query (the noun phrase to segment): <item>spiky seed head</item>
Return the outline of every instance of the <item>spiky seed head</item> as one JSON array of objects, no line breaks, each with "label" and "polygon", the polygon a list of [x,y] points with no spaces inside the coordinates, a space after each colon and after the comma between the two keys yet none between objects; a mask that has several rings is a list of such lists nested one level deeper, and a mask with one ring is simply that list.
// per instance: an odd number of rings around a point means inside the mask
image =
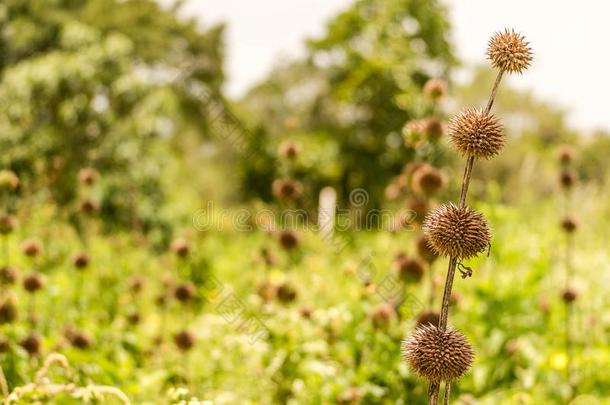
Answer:
[{"label": "spiky seed head", "polygon": [[429,239],[431,247],[441,256],[453,257],[459,259],[465,259],[473,257],[484,251],[488,248],[491,238],[491,232],[488,224],[483,215],[467,207],[459,207],[451,203],[442,206],[431,212],[426,218],[423,225],[425,233]]},{"label": "spiky seed head", "polygon": [[300,151],[300,146],[292,141],[288,140],[280,143],[278,150],[278,154],[282,157],[291,160],[295,159],[298,155]]},{"label": "spiky seed head", "polygon": [[498,154],[502,148],[505,142],[505,136],[503,128],[498,119],[491,114],[485,114],[481,109],[465,109],[451,119],[449,125],[449,134],[451,142],[458,152],[464,156],[473,156],[477,158],[481,158],[488,159]]},{"label": "spiky seed head", "polygon": [[141,319],[140,313],[136,310],[132,310],[127,316],[127,319],[130,325],[138,325]]},{"label": "spiky seed head", "polygon": [[567,304],[571,304],[572,303],[578,298],[578,294],[575,290],[570,288],[565,288],[562,292],[561,296],[563,301]]},{"label": "spiky seed head", "polygon": [[38,273],[33,273],[24,278],[23,282],[23,286],[26,291],[30,293],[34,293],[43,288],[45,284],[45,279],[43,275]]},{"label": "spiky seed head", "polygon": [[195,286],[191,283],[180,283],[175,289],[174,293],[174,297],[179,301],[183,303],[187,302],[193,299],[196,294],[196,290]]},{"label": "spiky seed head", "polygon": [[560,176],[560,183],[562,187],[563,188],[567,190],[568,189],[572,188],[576,181],[576,175],[574,171],[570,169],[565,169],[561,171]]},{"label": "spiky seed head", "polygon": [[297,234],[293,231],[289,230],[284,230],[279,233],[278,238],[281,247],[286,250],[290,251],[297,248],[299,244],[299,238]]},{"label": "spiky seed head", "polygon": [[68,327],[65,333],[65,337],[67,338],[71,345],[81,350],[85,350],[92,346],[93,342],[92,338],[86,331],[82,331],[77,329],[73,327]]},{"label": "spiky seed head", "polygon": [[417,258],[408,257],[401,260],[397,263],[398,272],[399,276],[404,282],[409,283],[419,282],[422,278],[425,270],[424,264],[421,260]]},{"label": "spiky seed head", "polygon": [[437,169],[430,165],[426,164],[416,170],[412,177],[412,189],[418,194],[427,196],[431,196],[437,193],[443,186],[445,182],[442,173]]},{"label": "spiky seed head", "polygon": [[438,79],[433,78],[428,80],[425,84],[423,90],[424,94],[434,101],[437,101],[441,99],[446,95],[447,91],[447,85],[445,81]]},{"label": "spiky seed head", "polygon": [[5,235],[7,235],[13,232],[13,230],[17,227],[18,223],[17,219],[15,216],[8,214],[2,214],[0,217],[0,234]]},{"label": "spiky seed head", "polygon": [[145,281],[143,277],[138,275],[133,275],[128,281],[128,288],[131,293],[135,295],[140,293],[144,287],[144,283]]},{"label": "spiky seed head", "polygon": [[10,190],[11,191],[15,191],[19,186],[20,182],[18,177],[13,171],[9,170],[0,170],[0,189]]},{"label": "spiky seed head", "polygon": [[17,318],[18,313],[17,306],[17,298],[12,294],[8,294],[0,303],[0,324],[10,323],[14,322]]},{"label": "spiky seed head", "polygon": [[572,146],[568,145],[562,145],[558,148],[557,152],[557,156],[560,163],[565,166],[569,165],[573,160],[575,155],[574,149]]},{"label": "spiky seed head", "polygon": [[17,271],[13,268],[9,266],[3,266],[0,270],[0,284],[8,285],[9,284],[14,284],[17,279],[18,275]]},{"label": "spiky seed head", "polygon": [[195,342],[195,336],[191,332],[187,330],[183,330],[174,335],[174,342],[178,349],[182,351],[188,351],[194,346]]},{"label": "spiky seed head", "polygon": [[429,240],[428,236],[424,234],[421,234],[416,242],[418,255],[429,264],[433,263],[438,257],[438,255],[431,246]]},{"label": "spiky seed head", "polygon": [[387,303],[382,303],[373,309],[370,314],[370,318],[372,323],[374,327],[379,328],[386,328],[391,321],[396,316],[396,312],[394,308],[391,304]]},{"label": "spiky seed head", "polygon": [[88,266],[90,262],[90,258],[89,257],[86,253],[82,252],[75,254],[73,258],[72,257],[72,262],[75,268],[79,270],[83,270],[84,269]]},{"label": "spiky seed head", "polygon": [[423,128],[426,139],[431,142],[436,142],[441,139],[444,133],[444,125],[443,121],[439,118],[435,117],[428,117],[423,122]]},{"label": "spiky seed head", "polygon": [[277,298],[281,303],[288,304],[296,300],[297,296],[297,291],[290,283],[286,282],[278,287],[277,292]]},{"label": "spiky seed head", "polygon": [[22,249],[23,254],[29,257],[35,257],[39,255],[42,251],[42,246],[40,242],[36,240],[32,239],[28,239],[23,242],[21,246],[21,251]]},{"label": "spiky seed head", "polygon": [[272,184],[272,194],[278,199],[282,201],[286,201],[290,202],[298,200],[302,194],[302,186],[300,182],[291,179],[285,178],[280,179],[276,179]]},{"label": "spiky seed head", "polygon": [[416,329],[427,325],[438,326],[440,317],[439,313],[433,311],[429,311],[427,310],[422,312],[417,316],[416,321]]},{"label": "spiky seed head", "polygon": [[305,305],[306,306],[302,306],[299,310],[299,314],[304,318],[307,319],[311,319],[313,315],[314,311],[314,310],[311,306]]},{"label": "spiky seed head", "polygon": [[41,345],[41,337],[35,332],[33,332],[25,338],[21,340],[20,344],[27,352],[31,356],[35,356],[40,353]]},{"label": "spiky seed head", "polygon": [[504,29],[504,32],[497,32],[491,38],[488,43],[487,56],[494,68],[511,73],[521,73],[528,68],[533,58],[531,49],[523,36],[513,30]]},{"label": "spiky seed head", "polygon": [[88,167],[80,170],[78,174],[78,178],[80,182],[86,185],[92,185],[96,182],[99,177],[99,174],[94,168]]},{"label": "spiky seed head", "polygon": [[173,241],[171,245],[171,249],[178,257],[183,258],[187,256],[190,252],[190,245],[186,239],[182,238],[178,238]]},{"label": "spiky seed head", "polygon": [[403,357],[412,370],[422,377],[432,382],[453,381],[464,375],[472,365],[474,358],[474,351],[464,335],[455,329],[442,330],[430,324],[419,327],[414,331],[413,335],[402,342],[402,349]]},{"label": "spiky seed head", "polygon": [[577,221],[573,218],[568,216],[562,219],[561,224],[562,229],[567,233],[572,233],[576,231],[578,226],[578,225]]}]

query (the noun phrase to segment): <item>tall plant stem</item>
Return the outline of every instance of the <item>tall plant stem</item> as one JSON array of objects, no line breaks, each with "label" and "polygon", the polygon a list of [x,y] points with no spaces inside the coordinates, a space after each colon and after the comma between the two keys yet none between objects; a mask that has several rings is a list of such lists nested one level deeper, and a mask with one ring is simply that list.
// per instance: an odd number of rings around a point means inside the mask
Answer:
[{"label": "tall plant stem", "polygon": [[[454,257],[450,257],[444,289],[438,328],[444,331],[447,327],[450,300],[451,296],[455,273],[458,258]],[[460,196],[459,201],[459,207],[462,208],[466,206],[466,200],[475,158],[474,156],[469,156],[466,163],[463,176]],[[500,70],[496,78],[489,98],[483,114],[489,114],[494,103],[497,91],[504,72]],[[429,405],[438,405],[440,386],[440,382],[431,382],[429,387],[428,398]],[[448,404],[451,387],[450,381],[446,383],[444,403]]]}]

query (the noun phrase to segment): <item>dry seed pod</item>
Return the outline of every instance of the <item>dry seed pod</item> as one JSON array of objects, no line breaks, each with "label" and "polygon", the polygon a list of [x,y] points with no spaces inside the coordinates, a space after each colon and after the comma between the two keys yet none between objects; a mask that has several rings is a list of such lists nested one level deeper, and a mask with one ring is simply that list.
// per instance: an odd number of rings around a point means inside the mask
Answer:
[{"label": "dry seed pod", "polygon": [[23,286],[26,291],[30,293],[34,293],[43,288],[45,284],[45,280],[44,276],[38,273],[33,273],[24,278],[23,282]]},{"label": "dry seed pod", "polygon": [[440,118],[434,117],[428,117],[423,122],[423,129],[426,139],[431,142],[436,142],[441,139],[444,133],[444,126],[443,122]]},{"label": "dry seed pod", "polygon": [[34,356],[40,354],[41,344],[41,339],[39,335],[34,332],[32,333],[22,340],[21,339],[20,345],[27,351],[30,356]]},{"label": "dry seed pod", "polygon": [[300,151],[300,146],[295,143],[288,140],[281,143],[278,149],[278,154],[284,158],[291,160],[295,159],[298,155]]},{"label": "dry seed pod", "polygon": [[302,185],[297,181],[290,179],[276,179],[272,185],[272,192],[274,196],[280,200],[285,201],[290,201],[290,202],[298,200],[302,194]]},{"label": "dry seed pod", "polygon": [[418,282],[422,279],[425,269],[423,262],[417,258],[413,258],[407,257],[397,262],[397,265],[399,276],[403,281],[407,283]]},{"label": "dry seed pod", "polygon": [[562,295],[561,295],[563,300],[566,304],[570,304],[574,302],[578,297],[578,295],[576,291],[570,288],[567,288],[562,291]]},{"label": "dry seed pod", "polygon": [[444,178],[439,170],[430,165],[424,165],[415,171],[412,178],[412,189],[418,194],[427,196],[431,196],[437,193],[444,185]]},{"label": "dry seed pod", "polygon": [[473,363],[474,357],[473,349],[464,335],[452,328],[444,331],[433,325],[425,325],[416,329],[411,337],[403,341],[402,346],[403,358],[418,375],[432,382],[451,381],[459,378],[466,373]]},{"label": "dry seed pod", "polygon": [[0,304],[0,324],[10,323],[14,322],[17,318],[18,314],[17,301],[16,297],[12,294],[9,294]]},{"label": "dry seed pod", "polygon": [[92,199],[88,198],[83,198],[79,203],[79,208],[82,213],[89,215],[95,213],[99,208],[97,202]]},{"label": "dry seed pod", "polygon": [[574,218],[570,217],[565,217],[561,222],[561,226],[563,230],[567,233],[571,233],[575,232],[578,226],[577,222]]},{"label": "dry seed pod", "polygon": [[82,270],[89,266],[90,259],[89,257],[86,253],[82,252],[77,254],[72,258],[72,262],[75,268],[79,270]]},{"label": "dry seed pod", "polygon": [[440,79],[429,79],[425,84],[423,90],[424,94],[430,98],[434,101],[438,101],[446,95],[447,91],[447,86],[446,82]]},{"label": "dry seed pod", "polygon": [[560,182],[561,186],[565,189],[569,189],[573,186],[576,181],[576,176],[575,172],[569,169],[564,169],[560,174]]},{"label": "dry seed pod", "polygon": [[13,232],[13,230],[17,227],[18,223],[18,222],[15,216],[8,214],[2,214],[0,217],[0,234],[5,235],[7,235]]},{"label": "dry seed pod", "polygon": [[171,245],[171,250],[179,257],[183,258],[187,256],[190,251],[190,247],[189,242],[182,238],[178,238],[173,241]]},{"label": "dry seed pod", "polygon": [[290,284],[286,282],[281,285],[277,290],[277,297],[279,301],[285,304],[288,304],[296,300],[297,296],[297,292],[295,288]]},{"label": "dry seed pod", "polygon": [[23,254],[29,257],[35,257],[39,255],[42,251],[42,246],[39,241],[31,239],[28,239],[23,242],[21,246],[21,251],[22,249]]},{"label": "dry seed pod", "polygon": [[439,207],[428,215],[425,220],[423,225],[426,234],[429,239],[431,247],[441,256],[454,257],[458,259],[465,259],[473,257],[486,250],[490,244],[491,236],[491,232],[486,220],[483,215],[467,207],[459,207],[451,203]]},{"label": "dry seed pod", "polygon": [[481,158],[488,159],[498,154],[504,145],[505,141],[505,135],[502,126],[496,117],[490,114],[485,114],[481,109],[465,109],[457,115],[452,118],[449,124],[449,134],[451,142],[460,154],[466,157],[473,156],[477,158]]},{"label": "dry seed pod", "polygon": [[183,352],[188,351],[194,346],[195,342],[195,336],[191,332],[187,330],[183,330],[174,335],[174,342],[178,349]]},{"label": "dry seed pod", "polygon": [[84,168],[80,170],[78,174],[78,178],[80,182],[86,185],[93,185],[99,177],[99,173],[94,169],[89,167],[88,168]]},{"label": "dry seed pod", "polygon": [[0,284],[6,284],[4,285],[14,284],[17,279],[18,275],[17,271],[13,268],[9,266],[3,266],[0,270]]},{"label": "dry seed pod", "polygon": [[370,314],[371,321],[375,328],[383,328],[387,327],[391,320],[395,318],[396,312],[394,308],[391,304],[387,303],[382,303],[373,309]]},{"label": "dry seed pod", "polygon": [[284,230],[279,233],[278,238],[281,247],[286,250],[290,251],[298,247],[299,243],[299,239],[297,235],[294,231],[288,230]]},{"label": "dry seed pod", "polygon": [[493,67],[502,71],[513,73],[520,73],[528,68],[533,58],[532,52],[524,37],[513,30],[506,29],[504,32],[499,32],[493,35],[489,42],[488,46],[487,55]]},{"label": "dry seed pod", "polygon": [[196,294],[196,290],[195,286],[191,283],[182,283],[176,287],[174,293],[174,297],[179,301],[183,303],[187,302],[193,299]]}]

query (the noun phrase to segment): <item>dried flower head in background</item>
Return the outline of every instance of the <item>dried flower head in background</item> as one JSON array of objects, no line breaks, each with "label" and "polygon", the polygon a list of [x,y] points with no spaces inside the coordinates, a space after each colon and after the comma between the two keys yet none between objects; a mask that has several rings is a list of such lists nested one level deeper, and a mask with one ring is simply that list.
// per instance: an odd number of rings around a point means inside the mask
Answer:
[{"label": "dried flower head in background", "polygon": [[374,327],[379,328],[383,328],[387,327],[391,320],[396,317],[396,312],[394,308],[391,304],[387,303],[382,303],[376,307],[371,311],[369,316]]},{"label": "dried flower head in background", "polygon": [[429,117],[423,120],[423,131],[426,139],[431,142],[436,142],[441,139],[444,133],[444,125],[443,121],[439,118],[435,117]]},{"label": "dried flower head in background", "polygon": [[190,283],[182,283],[177,286],[174,291],[174,297],[179,301],[183,303],[187,302],[194,298],[197,292],[196,288],[193,284],[189,282]]},{"label": "dried flower head in background", "polygon": [[568,217],[563,218],[561,222],[561,226],[564,231],[568,233],[572,233],[577,229],[578,225],[577,221],[573,218],[568,216]]},{"label": "dried flower head in background", "polygon": [[296,158],[300,152],[300,146],[292,141],[288,140],[281,143],[278,148],[278,154],[284,158],[291,160]]},{"label": "dried flower head in background", "polygon": [[80,182],[86,185],[93,185],[99,177],[99,174],[95,169],[88,167],[80,170],[78,174],[78,178]]},{"label": "dried flower head in background", "polygon": [[424,264],[421,260],[417,258],[405,257],[405,258],[398,260],[396,264],[398,271],[399,276],[404,282],[409,283],[414,282],[418,282],[422,279],[425,269]]},{"label": "dried flower head in background", "polygon": [[83,198],[79,203],[79,210],[85,214],[92,214],[98,211],[99,207],[96,201],[92,199],[88,198]]},{"label": "dried flower head in background", "polygon": [[6,285],[15,283],[16,280],[18,276],[17,270],[9,266],[3,266],[0,270],[0,283]]},{"label": "dried flower head in background", "polygon": [[32,239],[28,239],[23,242],[21,246],[21,251],[22,249],[23,254],[29,257],[35,257],[39,255],[42,251],[42,246],[39,241]]},{"label": "dried flower head in background", "polygon": [[302,187],[301,183],[295,180],[289,179],[276,179],[272,184],[272,192],[274,196],[280,200],[285,201],[296,201],[301,197],[302,193]]},{"label": "dried flower head in background", "polygon": [[573,148],[569,145],[562,145],[558,148],[557,153],[557,155],[558,159],[563,166],[568,165],[573,161],[575,153]]},{"label": "dried flower head in background", "polygon": [[195,337],[189,330],[183,330],[174,335],[174,342],[178,349],[182,351],[188,351],[194,346],[195,342]]},{"label": "dried flower head in background", "polygon": [[17,319],[18,312],[17,307],[17,298],[12,294],[8,294],[0,303],[0,324],[11,323]]},{"label": "dried flower head in background", "polygon": [[37,333],[33,332],[25,338],[21,340],[20,344],[27,352],[30,356],[34,356],[40,354],[41,342],[41,338]]},{"label": "dried flower head in background", "polygon": [[81,253],[77,253],[72,259],[72,264],[73,262],[74,267],[80,270],[84,269],[88,266],[90,262],[90,258],[89,257],[86,253],[82,252]]},{"label": "dried flower head in background", "polygon": [[432,248],[430,244],[428,236],[423,234],[418,237],[417,244],[417,251],[419,256],[428,263],[430,264],[434,262],[438,258],[438,254]]},{"label": "dried flower head in background", "polygon": [[563,290],[561,295],[562,299],[566,304],[570,304],[574,302],[578,297],[578,295],[576,291],[570,288],[567,288]]},{"label": "dried flower head in background", "polygon": [[13,230],[17,227],[18,223],[17,218],[10,214],[5,214],[7,213],[0,215],[0,234],[5,235],[7,235],[13,232]]},{"label": "dried flower head in background", "polygon": [[285,304],[288,304],[296,300],[297,296],[297,291],[290,283],[286,282],[278,287],[277,292],[277,297],[279,301]]},{"label": "dried flower head in background", "polygon": [[427,196],[431,196],[437,193],[444,185],[444,177],[440,171],[431,165],[425,164],[418,168],[414,173],[412,177],[412,189],[418,194]]},{"label": "dried flower head in background", "polygon": [[460,154],[466,157],[473,156],[477,158],[481,158],[488,159],[498,154],[505,142],[505,136],[502,126],[496,117],[490,114],[485,114],[481,109],[466,109],[461,112],[450,120],[449,127],[449,134],[451,142]]},{"label": "dried flower head in background", "polygon": [[494,68],[511,73],[520,73],[528,68],[533,58],[532,52],[528,42],[526,42],[524,37],[513,30],[506,29],[504,32],[499,32],[493,35],[488,44],[487,56]]},{"label": "dried flower head in background", "polygon": [[425,325],[416,329],[412,336],[402,342],[403,357],[410,367],[419,375],[432,382],[449,381],[455,380],[465,374],[472,365],[474,358],[474,351],[465,336],[456,330],[450,329],[444,331],[433,325]]},{"label": "dried flower head in background", "polygon": [[27,276],[23,279],[23,286],[25,290],[31,293],[35,293],[36,292],[44,287],[46,281],[43,275],[38,273],[34,273]]},{"label": "dried flower head in background", "polygon": [[440,255],[462,259],[473,257],[486,250],[490,244],[491,236],[491,232],[487,222],[483,215],[467,207],[459,207],[451,203],[439,207],[428,215],[424,221],[423,227],[426,234],[429,239],[431,247]]},{"label": "dried flower head in background", "polygon": [[575,184],[576,180],[576,175],[574,171],[570,169],[565,169],[561,171],[560,176],[560,182],[561,186],[565,189],[569,189]]},{"label": "dried flower head in background", "polygon": [[190,245],[186,239],[182,238],[178,238],[173,241],[171,245],[171,250],[178,256],[182,258],[186,257],[190,252]]},{"label": "dried flower head in background", "polygon": [[438,101],[446,95],[447,91],[447,86],[446,82],[440,79],[429,79],[425,84],[423,90],[424,94],[434,101]]},{"label": "dried flower head in background", "polygon": [[279,233],[278,238],[281,247],[285,250],[290,251],[298,247],[299,243],[299,238],[295,232],[290,230],[284,230]]},{"label": "dried flower head in background", "polygon": [[13,171],[9,170],[0,170],[0,189],[4,189],[14,191],[19,187],[20,182],[18,177]]}]

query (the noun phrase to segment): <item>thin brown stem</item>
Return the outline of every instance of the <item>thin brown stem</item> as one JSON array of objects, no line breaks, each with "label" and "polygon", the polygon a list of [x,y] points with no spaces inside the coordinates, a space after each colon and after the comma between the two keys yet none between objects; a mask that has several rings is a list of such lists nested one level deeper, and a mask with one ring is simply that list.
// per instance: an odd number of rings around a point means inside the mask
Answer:
[{"label": "thin brown stem", "polygon": [[[456,267],[458,260],[456,257],[450,257],[444,289],[438,328],[446,331],[448,321],[449,307]],[[462,208],[466,206],[466,200],[475,158],[474,156],[469,156],[466,163],[463,176],[459,203],[459,207]],[[498,88],[504,72],[500,70],[496,78],[489,98],[484,113],[489,114],[494,103]],[[438,405],[440,384],[431,382],[429,387],[428,398],[429,405]],[[450,391],[450,384],[447,382],[446,387],[445,404],[447,404]]]},{"label": "thin brown stem", "polygon": [[447,381],[448,382],[445,382],[444,405],[448,405],[451,393],[451,382]]}]

